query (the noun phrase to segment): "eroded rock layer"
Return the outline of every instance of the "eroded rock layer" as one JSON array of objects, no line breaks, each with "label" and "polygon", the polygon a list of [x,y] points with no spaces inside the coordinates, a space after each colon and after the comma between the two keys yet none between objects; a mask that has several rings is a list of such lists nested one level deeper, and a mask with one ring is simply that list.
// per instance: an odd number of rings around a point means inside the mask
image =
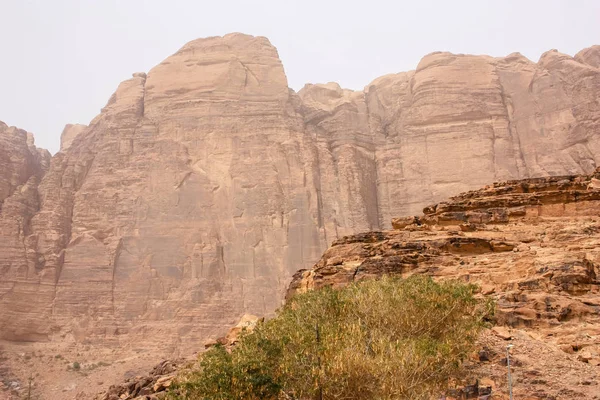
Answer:
[{"label": "eroded rock layer", "polygon": [[[497,330],[501,339],[514,339],[521,348],[515,348],[519,394],[533,396],[528,398],[595,398],[600,369],[600,195],[600,168],[595,174],[584,176],[566,176],[501,182],[478,190],[464,193],[447,201],[424,208],[424,215],[393,219],[394,230],[359,234],[338,239],[313,268],[296,273],[288,291],[288,295],[327,286],[338,286],[362,279],[376,278],[385,274],[427,274],[440,279],[457,279],[478,284],[483,294],[491,296],[497,301],[496,324],[517,330],[512,334],[507,330]],[[480,365],[479,369],[489,376],[496,376],[496,387],[503,388],[504,366]],[[496,353],[498,363],[502,356],[502,345],[498,346],[497,340],[488,338]],[[540,354],[532,350],[545,348]]]},{"label": "eroded rock layer", "polygon": [[[14,127],[9,127],[0,120],[0,315],[0,337],[24,339],[41,338],[35,336],[41,322],[38,317],[49,313],[49,305],[36,302],[35,295],[39,288],[35,278],[41,271],[36,268],[37,253],[30,237],[33,231],[32,220],[40,208],[37,187],[49,165],[51,156],[48,151],[35,148],[32,134]],[[10,324],[15,328],[9,330],[6,320],[18,315],[16,324]],[[19,291],[24,294],[16,297],[9,304],[5,301],[11,298],[14,291]]]},{"label": "eroded rock layer", "polygon": [[[356,232],[385,229],[393,216],[415,213],[427,203],[498,180],[593,172],[600,159],[599,47],[588,48],[573,58],[551,50],[535,64],[517,53],[504,58],[433,53],[423,59],[415,71],[380,77],[361,91],[342,90],[337,84],[308,85],[297,94],[290,90],[276,50],[266,38],[233,34],[191,42],[147,73],[138,73],[120,85],[101,113],[87,126],[66,127],[61,148],[40,183],[26,186],[27,169],[1,169],[0,196],[13,195],[19,183],[32,201],[11,212],[26,221],[26,229],[2,227],[3,240],[0,255],[0,338],[15,340],[66,339],[112,345],[158,346],[169,349],[193,346],[236,321],[242,313],[267,314],[279,306],[292,273],[312,265],[332,241]],[[1,219],[11,220],[5,199]],[[434,254],[442,250],[435,244],[427,252]]]}]

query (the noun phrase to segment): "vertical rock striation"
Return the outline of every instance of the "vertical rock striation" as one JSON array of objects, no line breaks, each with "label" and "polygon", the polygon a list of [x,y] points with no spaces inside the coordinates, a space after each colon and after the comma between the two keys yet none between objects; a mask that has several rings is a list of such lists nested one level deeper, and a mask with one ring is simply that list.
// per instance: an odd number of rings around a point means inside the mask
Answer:
[{"label": "vertical rock striation", "polygon": [[266,38],[234,34],[192,41],[146,74],[140,72],[121,84],[104,109],[88,126],[66,126],[60,149],[38,186],[47,161],[23,144],[23,162],[15,169],[0,148],[0,196],[2,221],[10,218],[6,199],[29,189],[31,202],[22,201],[20,210],[9,211],[27,221],[25,229],[2,229],[4,251],[0,252],[0,337],[21,340],[47,340],[62,338],[115,345],[160,346],[165,348],[196,347],[197,341],[235,322],[242,313],[267,314],[278,306],[293,272],[311,266],[334,239],[353,233],[387,228],[392,216],[417,213],[424,205],[495,180],[593,172],[599,161],[600,86],[599,47],[583,50],[574,58],[552,51],[544,54],[537,65],[517,53],[504,58],[433,53],[424,58],[415,71],[380,77],[361,91],[344,90],[336,84],[308,85],[296,94],[289,87],[276,50]]},{"label": "vertical rock striation", "polygon": [[[49,310],[48,305],[37,301],[37,292],[45,289],[39,288],[37,276],[41,273],[37,260],[35,245],[31,240],[32,226],[32,219],[39,210],[40,205],[37,190],[38,185],[49,165],[51,156],[48,151],[36,148],[33,141],[33,135],[23,130],[8,126],[0,120],[0,332],[2,337],[10,339],[35,340],[44,338],[37,335],[40,315],[47,314]],[[12,330],[7,329],[11,320]]]}]

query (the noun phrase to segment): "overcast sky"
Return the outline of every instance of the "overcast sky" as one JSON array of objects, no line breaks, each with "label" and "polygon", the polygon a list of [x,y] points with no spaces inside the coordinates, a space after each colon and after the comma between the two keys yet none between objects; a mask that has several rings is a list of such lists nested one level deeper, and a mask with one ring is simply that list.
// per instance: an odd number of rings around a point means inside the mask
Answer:
[{"label": "overcast sky", "polygon": [[600,43],[600,0],[567,0],[436,1],[318,0],[231,1],[223,0],[0,0],[0,120],[35,133],[37,146],[58,151],[60,133],[66,123],[89,123],[104,105],[119,83],[138,71],[147,71],[187,42],[196,38],[236,32],[267,36],[278,49],[291,87],[297,91],[306,83],[337,81],[344,87],[360,90],[375,78],[383,74],[414,69],[423,55],[435,51],[503,56],[518,51],[536,62],[543,51],[555,48],[572,56],[584,47]]}]

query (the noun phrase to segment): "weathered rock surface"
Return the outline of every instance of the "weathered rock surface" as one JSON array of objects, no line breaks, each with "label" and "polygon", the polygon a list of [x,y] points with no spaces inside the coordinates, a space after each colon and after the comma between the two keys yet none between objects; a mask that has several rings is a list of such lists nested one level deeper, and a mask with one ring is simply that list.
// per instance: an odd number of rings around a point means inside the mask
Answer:
[{"label": "weathered rock surface", "polygon": [[15,194],[15,191],[27,183],[30,178],[34,177],[40,180],[50,163],[50,154],[45,150],[36,148],[34,144],[34,139],[32,134],[18,128],[7,126],[4,122],[0,121],[0,207],[8,199]]},{"label": "weathered rock surface", "polygon": [[111,385],[107,391],[95,397],[95,399],[102,400],[156,400],[163,399],[166,391],[171,385],[176,376],[177,370],[181,368],[186,362],[185,360],[179,360],[173,361],[165,360],[157,365],[146,375],[129,378],[126,382],[116,385]]},{"label": "weathered rock surface", "polygon": [[[37,276],[40,271],[35,269],[36,252],[31,248],[29,237],[32,231],[32,219],[39,210],[40,205],[37,190],[38,185],[49,165],[51,156],[48,151],[36,148],[33,142],[33,136],[25,131],[14,127],[9,127],[0,120],[0,318],[0,336],[11,339],[11,332],[23,339],[27,339],[30,332],[34,332],[41,321],[36,321],[39,311],[31,308],[36,302],[32,292],[28,292],[32,287],[26,281]],[[22,291],[28,294],[17,299],[9,305],[4,300],[20,284],[16,281],[23,282]],[[4,321],[15,316],[20,316],[12,332],[7,331]],[[25,336],[20,336],[21,331]],[[35,316],[32,320],[29,316]]]},{"label": "weathered rock surface", "polygon": [[[600,161],[599,47],[583,50],[575,59],[551,50],[536,64],[517,54],[502,58],[434,53],[425,57],[415,71],[381,77],[359,92],[341,89],[337,84],[308,85],[297,94],[290,90],[276,50],[265,38],[233,34],[191,42],[147,73],[137,73],[121,84],[99,116],[86,127],[66,128],[62,146],[39,185],[27,185],[27,169],[1,169],[0,192],[5,198],[17,192],[28,195],[13,206],[4,198],[1,220],[23,219],[25,227],[2,228],[0,259],[0,338],[15,340],[63,340],[170,350],[196,346],[246,313],[266,315],[279,305],[293,272],[312,265],[332,241],[352,233],[389,228],[392,216],[412,214],[428,203],[497,180],[593,172]],[[434,244],[429,253],[442,251]]]},{"label": "weathered rock surface", "polygon": [[78,124],[67,124],[64,129],[61,135],[60,151],[66,151],[71,145],[77,136],[84,131],[87,127],[86,125]]},{"label": "weathered rock surface", "polygon": [[296,273],[288,291],[288,295],[327,286],[341,286],[353,281],[378,277],[384,274],[427,274],[440,279],[458,279],[478,284],[483,294],[494,297],[497,302],[496,322],[500,327],[496,333],[500,340],[488,338],[497,356],[495,369],[488,364],[477,366],[485,376],[496,376],[495,387],[503,387],[504,367],[498,365],[503,355],[501,341],[515,339],[518,344],[513,351],[520,363],[515,365],[521,396],[528,395],[532,398],[592,398],[597,393],[600,374],[600,205],[600,168],[593,174],[505,181],[474,191],[467,192],[424,209],[424,215],[393,219],[394,230],[359,234],[338,239],[313,268]]},{"label": "weathered rock surface", "polygon": [[[108,389],[96,395],[93,399],[100,400],[158,400],[164,398],[179,374],[184,374],[190,371],[193,371],[197,363],[197,359],[179,359],[174,361],[168,360],[163,360],[157,365],[153,367],[150,373],[129,378],[124,383],[111,385]],[[205,343],[205,350],[218,344],[225,346],[228,352],[237,344],[242,333],[249,333],[253,331],[258,323],[264,321],[264,318],[260,318],[252,315],[245,314],[234,327],[230,329],[226,336],[221,337],[216,340]]]}]

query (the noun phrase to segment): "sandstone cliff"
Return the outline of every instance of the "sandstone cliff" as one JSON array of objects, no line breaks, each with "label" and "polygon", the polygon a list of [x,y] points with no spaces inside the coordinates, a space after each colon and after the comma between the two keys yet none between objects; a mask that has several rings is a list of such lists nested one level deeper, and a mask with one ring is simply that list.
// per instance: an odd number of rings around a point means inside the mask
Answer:
[{"label": "sandstone cliff", "polygon": [[[0,337],[11,338],[13,333],[19,334],[16,330],[10,331],[5,321],[13,315],[19,315],[16,327],[19,332],[35,332],[41,321],[35,320],[40,313],[48,312],[46,307],[40,304],[40,310],[33,310],[30,306],[35,300],[35,291],[39,290],[35,278],[40,271],[35,269],[36,253],[31,247],[32,219],[40,208],[37,187],[49,165],[51,156],[48,151],[35,148],[32,134],[20,129],[8,126],[0,120],[0,314]],[[4,298],[10,298],[12,292],[18,285],[24,294],[11,303],[9,309],[4,302]]]},{"label": "sandstone cliff", "polygon": [[425,208],[423,215],[393,219],[394,230],[358,234],[338,239],[313,268],[296,273],[288,291],[288,295],[327,286],[340,286],[356,280],[375,278],[385,274],[427,274],[439,279],[457,279],[478,284],[483,294],[495,298],[497,305],[495,323],[499,326],[481,339],[482,350],[478,362],[472,366],[474,376],[487,379],[497,394],[506,391],[505,345],[511,343],[515,345],[513,352],[515,396],[532,399],[596,399],[600,376],[600,177],[600,168],[595,174],[587,176],[568,176],[500,182],[476,191],[466,192],[447,201]]},{"label": "sandstone cliff", "polygon": [[[13,197],[17,186],[29,194],[14,211],[2,197],[0,269],[0,338],[18,340],[45,340],[60,339],[116,345],[192,347],[247,312],[264,316],[279,305],[292,273],[312,265],[332,241],[356,232],[385,229],[393,216],[415,213],[425,205],[454,194],[500,180],[593,172],[600,161],[599,47],[584,50],[573,58],[550,50],[535,64],[517,53],[503,58],[436,53],[426,56],[414,71],[380,77],[361,91],[342,90],[337,84],[308,85],[297,94],[290,90],[276,50],[266,38],[233,34],[190,42],[147,73],[137,73],[120,85],[100,114],[86,127],[65,130],[63,144],[40,183],[24,184],[42,174],[23,173],[33,161],[22,161],[20,169],[1,169],[0,195]],[[26,229],[13,224],[16,217],[25,221]]]},{"label": "sandstone cliff", "polygon": [[[496,299],[495,327],[484,332],[478,343],[478,351],[466,361],[465,380],[471,384],[477,380],[482,387],[492,388],[492,399],[509,399],[506,381],[506,344],[514,345],[511,356],[515,397],[533,400],[550,399],[596,399],[600,380],[600,236],[600,168],[593,174],[504,181],[462,194],[425,208],[423,215],[394,218],[392,230],[357,234],[336,240],[312,269],[297,271],[288,289],[288,296],[326,286],[339,287],[355,281],[378,278],[385,274],[426,274],[438,279],[455,279],[479,284],[480,293]],[[118,399],[140,399],[167,391],[176,374],[174,370],[187,368],[179,360],[173,368],[171,362],[164,361],[148,375],[128,379],[125,383],[112,386],[96,397],[103,400]],[[228,347],[234,346],[242,327],[254,328],[258,317],[246,316],[226,336],[206,345],[222,344]],[[475,398],[477,384],[464,386],[463,381],[458,390],[449,390],[450,398]]]},{"label": "sandstone cliff", "polygon": [[60,146],[60,151],[66,151],[71,145],[77,136],[84,131],[87,127],[86,125],[78,124],[67,124],[63,130],[61,134],[60,141],[61,141]]}]

